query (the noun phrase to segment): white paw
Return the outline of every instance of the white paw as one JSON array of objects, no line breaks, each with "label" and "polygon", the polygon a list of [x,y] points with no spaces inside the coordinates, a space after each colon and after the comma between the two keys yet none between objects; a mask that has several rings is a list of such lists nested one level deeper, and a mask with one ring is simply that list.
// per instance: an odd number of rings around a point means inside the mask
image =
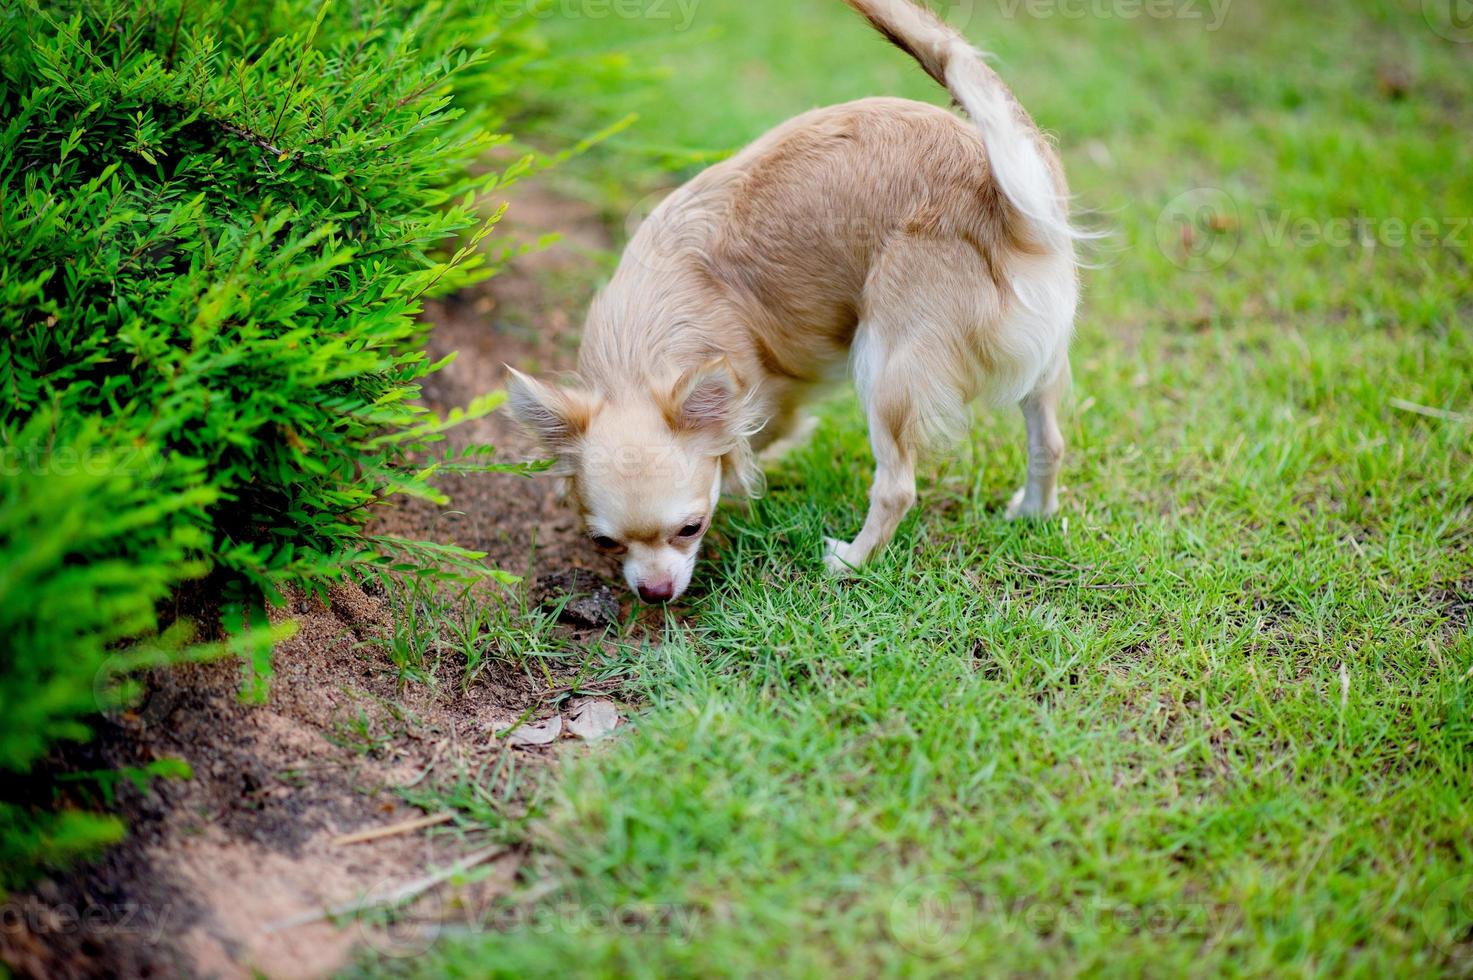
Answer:
[{"label": "white paw", "polygon": [[1057,499],[1043,503],[1029,500],[1025,488],[1017,491],[1010,500],[1005,512],[1005,518],[1011,521],[1023,519],[1045,519],[1050,517],[1058,511],[1058,504]]},{"label": "white paw", "polygon": [[834,539],[826,538],[824,542],[824,559],[827,570],[831,575],[841,578],[852,578],[857,574],[856,567],[857,563],[851,557],[851,545]]}]

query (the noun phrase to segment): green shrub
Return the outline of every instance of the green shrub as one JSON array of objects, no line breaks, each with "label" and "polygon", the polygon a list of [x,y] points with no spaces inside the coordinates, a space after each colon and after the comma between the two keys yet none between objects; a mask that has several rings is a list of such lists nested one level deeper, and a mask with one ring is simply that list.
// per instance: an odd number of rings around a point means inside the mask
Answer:
[{"label": "green shrub", "polygon": [[[192,472],[183,466],[168,474],[155,456],[108,447],[96,422],[87,423],[58,443],[51,413],[41,413],[7,443],[0,486],[0,628],[7,654],[0,666],[0,770],[8,781],[31,768],[57,739],[83,739],[88,733],[81,719],[128,695],[113,679],[155,660],[149,649],[116,650],[117,644],[154,629],[156,605],[179,579],[202,570],[197,555],[206,544],[195,524],[177,517],[209,506],[218,494],[208,487],[187,488]],[[122,826],[114,819],[77,812],[54,817],[12,803],[0,802],[0,891],[17,883],[16,872],[38,853],[52,863],[118,837]],[[129,561],[125,550],[149,556],[145,562]]]},{"label": "green shrub", "polygon": [[[319,592],[343,577],[375,568],[432,574],[448,566],[474,574],[480,556],[449,547],[366,536],[364,510],[397,493],[439,497],[429,481],[438,469],[493,470],[490,446],[427,463],[445,427],[496,407],[490,396],[443,420],[415,404],[420,382],[437,368],[424,357],[420,300],[490,273],[476,246],[495,223],[479,212],[475,195],[516,177],[529,163],[489,174],[481,166],[507,104],[542,54],[524,16],[506,19],[489,3],[246,1],[219,6],[178,0],[100,0],[83,4],[0,0],[0,441],[5,463],[0,479],[0,773],[30,771],[56,740],[86,737],[86,717],[99,709],[99,673],[202,654],[185,627],[159,621],[155,611],[180,581],[207,574],[233,634],[261,637],[265,602],[279,602],[287,586]],[[0,859],[9,867],[17,852],[76,850],[110,834],[107,825],[56,822],[13,801],[0,804]],[[264,646],[254,643],[247,689],[258,696],[270,669]]]}]

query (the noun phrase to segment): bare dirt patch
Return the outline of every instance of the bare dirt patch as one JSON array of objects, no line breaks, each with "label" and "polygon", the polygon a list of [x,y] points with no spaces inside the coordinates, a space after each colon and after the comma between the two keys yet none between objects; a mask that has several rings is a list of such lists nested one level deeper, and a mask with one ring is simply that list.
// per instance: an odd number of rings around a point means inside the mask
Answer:
[{"label": "bare dirt patch", "polygon": [[[509,750],[492,735],[515,718],[549,714],[548,693],[569,680],[566,670],[541,677],[495,662],[467,686],[451,663],[434,684],[403,684],[371,640],[386,627],[386,601],[355,588],[344,588],[327,605],[300,599],[281,614],[301,625],[298,634],[278,648],[270,704],[250,707],[239,703],[239,667],[231,662],[187,668],[153,679],[150,695],[132,711],[105,723],[94,741],[64,760],[79,770],[111,769],[174,756],[190,763],[193,778],[119,790],[119,805],[132,829],[128,840],[91,866],[54,877],[8,903],[0,927],[0,960],[22,977],[120,976],[316,977],[338,970],[362,944],[388,952],[414,953],[424,926],[440,925],[450,907],[480,907],[511,885],[524,855],[516,846],[495,849],[472,903],[432,889],[405,925],[381,927],[321,915],[386,893],[497,844],[451,823],[362,843],[343,844],[341,836],[423,816],[397,790],[514,751],[520,766],[550,765],[570,745]],[[503,385],[503,362],[541,371],[571,367],[578,321],[610,240],[596,212],[533,187],[519,190],[508,235],[525,240],[555,228],[565,242],[521,259],[490,284],[427,306],[433,358],[458,350],[459,359],[425,387],[426,402],[444,410]],[[594,600],[577,608],[598,613],[572,640],[597,645],[607,618],[629,616],[623,589],[599,591],[612,569],[584,543],[574,518],[561,504],[554,481],[504,477],[449,477],[444,486],[455,504],[448,510],[417,502],[385,511],[376,521],[384,531],[485,550],[496,566],[544,578],[538,600],[573,582]],[[451,444],[493,443],[514,459],[534,449],[499,413],[456,431]],[[567,300],[553,300],[542,285],[552,280],[571,284]]]}]

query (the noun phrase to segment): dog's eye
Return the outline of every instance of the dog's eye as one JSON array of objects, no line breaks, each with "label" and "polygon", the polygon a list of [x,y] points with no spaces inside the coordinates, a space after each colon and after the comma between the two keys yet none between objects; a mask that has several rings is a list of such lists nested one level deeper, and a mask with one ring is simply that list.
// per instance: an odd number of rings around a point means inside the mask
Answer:
[{"label": "dog's eye", "polygon": [[691,538],[700,534],[704,526],[704,522],[697,522],[688,525],[681,529],[679,533],[679,537],[686,538]]},{"label": "dog's eye", "polygon": [[616,551],[621,547],[618,541],[606,536],[594,536],[592,540],[595,546],[601,550],[610,551]]}]

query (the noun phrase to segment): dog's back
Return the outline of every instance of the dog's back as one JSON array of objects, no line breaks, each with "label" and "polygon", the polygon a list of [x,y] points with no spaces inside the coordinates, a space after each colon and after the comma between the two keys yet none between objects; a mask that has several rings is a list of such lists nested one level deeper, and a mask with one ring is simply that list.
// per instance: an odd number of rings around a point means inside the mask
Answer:
[{"label": "dog's back", "polygon": [[714,225],[708,258],[709,272],[739,301],[775,351],[777,366],[800,377],[812,377],[816,365],[803,356],[803,343],[820,343],[816,360],[823,362],[848,349],[865,314],[866,285],[886,248],[904,236],[970,241],[987,253],[1024,246],[1013,237],[1008,212],[989,174],[986,150],[976,131],[951,113],[931,105],[892,98],[877,98],[814,111],[773,132],[710,176],[710,187],[727,192],[729,221]]},{"label": "dog's back", "polygon": [[[971,396],[989,392],[997,402],[1014,401],[1033,384],[1063,337],[998,337],[987,328],[1006,324],[1006,307],[1040,307],[1046,322],[1073,316],[1069,291],[1028,285],[1028,279],[1055,280],[1061,264],[1073,265],[1073,237],[1067,214],[1067,190],[1058,158],[1002,82],[960,35],[910,0],[845,0],[952,92],[972,118],[971,124],[936,106],[894,98],[875,98],[810,112],[781,125],[732,159],[701,174],[663,203],[636,235],[614,280],[590,313],[579,367],[591,381],[649,371],[651,351],[682,368],[714,355],[729,355],[745,378],[770,377],[774,390],[829,380],[845,362],[862,320],[880,297],[867,287],[883,276],[886,250],[911,252],[903,266],[921,295],[970,276],[973,302],[956,316],[975,319],[964,337],[947,338],[947,354],[965,354],[970,380],[951,372]],[[924,275],[928,260],[911,245],[934,242],[932,275]]]},{"label": "dog's back", "polygon": [[[806,113],[770,132],[737,156],[704,172],[669,198],[642,227],[629,247],[623,267],[591,318],[584,352],[585,370],[645,348],[643,343],[630,344],[631,329],[659,347],[680,340],[662,333],[682,328],[680,311],[670,310],[673,322],[661,324],[646,315],[677,282],[685,283],[691,299],[709,309],[712,304],[743,321],[770,372],[809,382],[823,380],[846,355],[863,313],[865,285],[883,249],[900,235],[975,242],[980,251],[1028,247],[1012,236],[1009,214],[989,173],[987,152],[976,130],[954,115],[933,105],[892,98],[875,98]],[[622,308],[641,311],[640,323],[607,323]],[[626,293],[642,294],[631,303]],[[713,351],[691,351],[696,358]]]}]

